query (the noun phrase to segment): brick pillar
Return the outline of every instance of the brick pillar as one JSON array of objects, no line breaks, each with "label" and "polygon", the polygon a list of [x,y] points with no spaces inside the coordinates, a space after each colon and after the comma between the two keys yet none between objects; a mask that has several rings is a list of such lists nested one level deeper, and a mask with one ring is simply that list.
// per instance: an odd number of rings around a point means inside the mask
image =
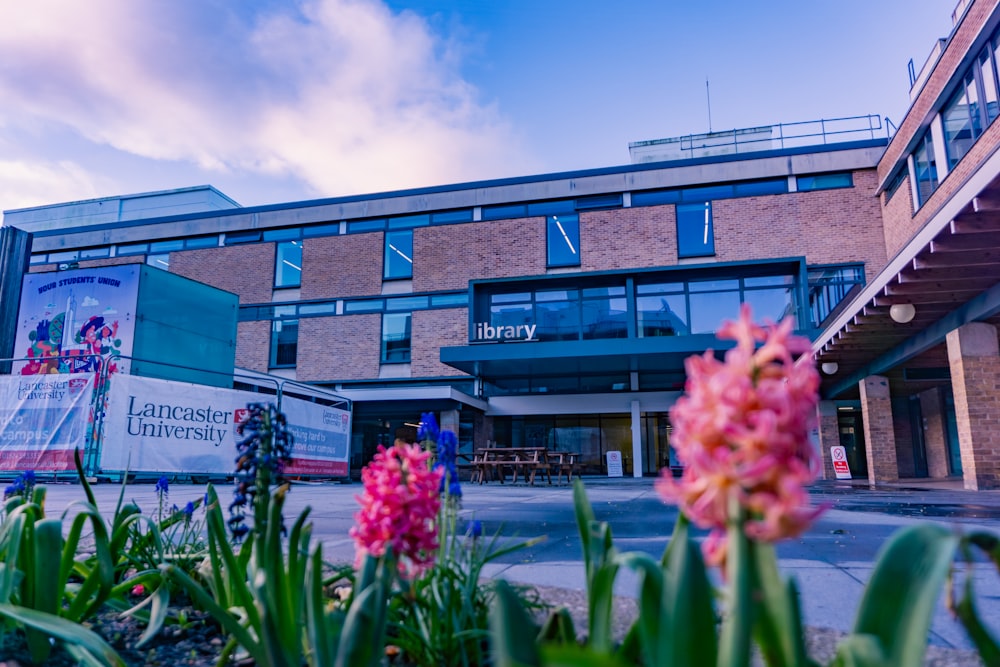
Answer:
[{"label": "brick pillar", "polygon": [[1000,415],[1000,356],[996,328],[986,323],[972,322],[947,333],[947,346],[952,382],[965,489],[977,490],[1000,488],[1000,429],[996,426]]},{"label": "brick pillar", "polygon": [[888,377],[874,375],[864,378],[859,384],[868,468],[869,482],[873,487],[878,481],[893,481],[898,479],[898,470],[891,404],[891,395]]},{"label": "brick pillar", "polygon": [[949,476],[949,471],[946,430],[942,399],[939,387],[923,391],[918,395],[919,399],[928,471],[929,478],[943,478]]},{"label": "brick pillar", "polygon": [[830,448],[840,444],[839,433],[838,415],[835,402],[831,401],[820,401],[818,408],[818,425],[820,450],[819,451],[822,462],[822,478],[826,480],[835,480],[836,478],[830,453]]}]

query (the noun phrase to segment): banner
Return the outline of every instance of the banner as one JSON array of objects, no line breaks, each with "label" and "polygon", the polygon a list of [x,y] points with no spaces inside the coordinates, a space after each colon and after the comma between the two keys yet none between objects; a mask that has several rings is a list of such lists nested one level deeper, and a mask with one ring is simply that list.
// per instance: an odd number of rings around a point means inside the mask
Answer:
[{"label": "banner", "polygon": [[287,419],[288,427],[294,438],[292,464],[285,469],[286,474],[298,475],[347,476],[350,446],[351,412],[290,397],[283,395],[281,409]]},{"label": "banner", "polygon": [[0,471],[63,471],[74,470],[73,451],[77,448],[84,451],[91,410],[91,404],[95,374],[81,374],[32,376],[0,376]]},{"label": "banner", "polygon": [[248,403],[260,402],[269,398],[256,393],[127,375],[117,374],[112,377],[99,462],[101,471],[197,473],[226,475],[234,473],[235,467],[238,417],[244,415]]},{"label": "banner", "polygon": [[27,357],[28,361],[16,362],[14,372],[23,375],[46,375],[56,373],[97,372],[101,359],[115,353],[125,356],[132,355],[140,267],[136,265],[117,266],[46,273],[25,274],[23,280],[16,335],[15,357]]}]

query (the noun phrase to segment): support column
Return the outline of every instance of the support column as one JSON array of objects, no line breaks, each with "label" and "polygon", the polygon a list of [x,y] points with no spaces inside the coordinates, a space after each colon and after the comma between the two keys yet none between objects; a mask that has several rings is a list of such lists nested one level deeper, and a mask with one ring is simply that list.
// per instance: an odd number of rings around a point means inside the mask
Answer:
[{"label": "support column", "polygon": [[949,476],[949,471],[945,417],[943,409],[943,403],[940,389],[935,387],[924,391],[918,395],[920,407],[924,443],[927,462],[928,474],[929,478],[944,478]]},{"label": "support column", "polygon": [[640,407],[640,401],[636,400],[632,400],[630,405],[631,419],[632,448],[633,468],[633,478],[641,478],[643,475],[642,438],[642,427]]},{"label": "support column", "polygon": [[830,447],[840,445],[838,417],[835,401],[820,401],[818,407],[819,454],[822,461],[822,479],[835,481],[836,477],[830,452]]},{"label": "support column", "polygon": [[898,470],[891,404],[891,395],[888,377],[874,375],[864,378],[859,384],[868,468],[869,484],[873,486],[880,481],[893,481],[898,479]]},{"label": "support column", "polygon": [[947,347],[952,380],[957,426],[965,489],[979,490],[1000,488],[1000,430],[997,425],[1000,414],[1000,355],[996,328],[986,323],[972,322],[947,333]]}]

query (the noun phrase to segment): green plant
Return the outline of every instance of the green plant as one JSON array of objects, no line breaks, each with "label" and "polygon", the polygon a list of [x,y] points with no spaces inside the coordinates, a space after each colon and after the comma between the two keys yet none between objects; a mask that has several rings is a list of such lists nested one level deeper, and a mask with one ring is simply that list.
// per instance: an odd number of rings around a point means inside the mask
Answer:
[{"label": "green plant", "polygon": [[[83,663],[91,665],[122,664],[121,659],[100,637],[78,624],[94,615],[111,594],[113,573],[106,527],[95,506],[82,502],[71,522],[67,538],[63,536],[63,520],[46,518],[44,510],[45,486],[35,486],[28,498],[18,494],[8,500],[5,507],[6,518],[0,528],[0,616],[24,628],[29,651],[35,662],[45,661],[52,650],[51,638],[60,640],[71,654]],[[87,523],[91,524],[94,556],[94,566],[78,572],[76,557],[83,528]],[[79,582],[70,583],[70,577],[76,575]]]},{"label": "green plant", "polygon": [[[467,536],[457,532],[457,508],[454,503],[444,502],[439,515],[439,550],[433,566],[417,579],[402,582],[401,589],[392,596],[389,607],[390,641],[401,649],[406,660],[415,664],[428,667],[480,665],[489,663],[489,610],[496,596],[495,583],[481,581],[483,566],[508,554],[538,544],[544,537],[501,545],[499,532],[489,539],[473,534],[482,530],[471,527]],[[524,590],[515,589],[521,605],[532,604]]]}]

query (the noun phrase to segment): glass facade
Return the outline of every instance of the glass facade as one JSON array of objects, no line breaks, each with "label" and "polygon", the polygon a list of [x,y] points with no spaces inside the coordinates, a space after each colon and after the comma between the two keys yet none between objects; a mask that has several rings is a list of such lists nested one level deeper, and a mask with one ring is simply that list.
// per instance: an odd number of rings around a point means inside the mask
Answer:
[{"label": "glass facade", "polygon": [[276,243],[276,252],[274,286],[276,288],[298,287],[301,283],[302,245],[299,240]]},{"label": "glass facade", "polygon": [[953,169],[970,148],[982,132],[982,120],[975,77],[970,73],[942,111],[942,118],[949,168]]}]

